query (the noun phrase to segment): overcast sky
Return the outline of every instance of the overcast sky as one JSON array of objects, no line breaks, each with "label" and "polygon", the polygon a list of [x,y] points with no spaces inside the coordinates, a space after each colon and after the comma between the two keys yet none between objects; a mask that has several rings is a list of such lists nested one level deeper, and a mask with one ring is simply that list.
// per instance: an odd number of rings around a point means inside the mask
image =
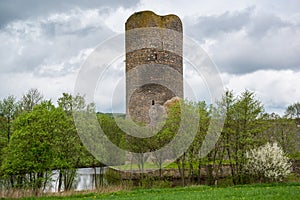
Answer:
[{"label": "overcast sky", "polygon": [[[171,14],[176,14],[183,20],[184,34],[196,40],[211,58],[218,68],[225,88],[232,90],[238,95],[246,89],[253,91],[269,113],[274,112],[283,114],[287,106],[300,100],[300,1],[296,0],[250,0],[246,1],[226,0],[212,0],[208,1],[200,0],[189,1],[185,0],[166,0],[162,1],[144,0],[91,0],[87,1],[75,0],[66,1],[56,0],[49,1],[19,0],[0,0],[0,99],[12,94],[20,98],[29,88],[36,88],[41,91],[46,98],[51,98],[54,103],[63,92],[73,93],[75,83],[80,67],[97,46],[104,41],[111,37],[124,32],[124,24],[128,17],[135,12],[145,10],[151,10],[160,15]],[[100,112],[110,112],[107,106],[110,102],[105,93],[114,90],[114,78],[107,78],[107,86],[97,98],[102,99],[103,103]],[[187,79],[198,93],[204,95],[198,100],[207,99],[206,93],[201,91],[203,87],[200,78],[187,73]],[[108,71],[107,76],[116,76],[120,78],[124,73],[124,67],[119,65],[119,69]],[[125,105],[119,105],[114,112],[121,112]],[[124,99],[118,102],[122,103]]]}]

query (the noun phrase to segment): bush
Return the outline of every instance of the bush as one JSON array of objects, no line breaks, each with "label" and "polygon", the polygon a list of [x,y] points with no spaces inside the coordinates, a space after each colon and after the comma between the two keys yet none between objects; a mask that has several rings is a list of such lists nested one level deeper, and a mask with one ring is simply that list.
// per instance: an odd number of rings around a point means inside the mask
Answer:
[{"label": "bush", "polygon": [[251,150],[246,153],[247,160],[246,167],[247,172],[251,175],[260,179],[266,180],[267,179],[273,181],[282,181],[282,179],[286,177],[290,173],[291,163],[288,158],[289,157],[286,157],[281,147],[276,144],[278,143],[274,143],[272,144],[268,143],[256,149]]},{"label": "bush", "polygon": [[157,177],[154,177],[150,175],[146,175],[142,181],[141,182],[141,187],[144,188],[148,189],[151,188],[170,188],[172,186],[172,182],[166,179],[166,178],[163,180],[158,180]]},{"label": "bush", "polygon": [[116,171],[110,168],[107,168],[107,169],[104,175],[104,179],[107,181],[108,185],[120,185],[121,183],[121,177],[118,171]]}]

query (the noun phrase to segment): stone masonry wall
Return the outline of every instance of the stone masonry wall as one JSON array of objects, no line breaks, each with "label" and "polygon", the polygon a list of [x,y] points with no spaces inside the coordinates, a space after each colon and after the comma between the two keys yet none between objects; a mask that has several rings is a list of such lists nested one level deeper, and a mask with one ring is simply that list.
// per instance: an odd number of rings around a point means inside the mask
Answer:
[{"label": "stone masonry wall", "polygon": [[126,114],[136,121],[146,124],[150,124],[149,109],[156,104],[162,105],[168,100],[176,96],[183,98],[183,78],[182,55],[182,24],[180,19],[176,15],[159,16],[150,11],[144,11],[133,14],[129,17],[126,23],[126,39],[125,43],[126,47]]}]

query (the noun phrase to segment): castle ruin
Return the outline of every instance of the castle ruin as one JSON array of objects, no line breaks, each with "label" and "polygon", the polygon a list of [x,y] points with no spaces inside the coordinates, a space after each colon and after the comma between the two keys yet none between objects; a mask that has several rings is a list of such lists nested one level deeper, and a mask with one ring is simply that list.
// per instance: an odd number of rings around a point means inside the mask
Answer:
[{"label": "castle ruin", "polygon": [[160,16],[150,11],[144,11],[135,13],[129,17],[125,25],[126,29],[125,35],[126,57],[126,115],[135,121],[145,124],[151,123],[151,111],[158,110],[163,106],[165,102],[175,97],[183,98],[183,84],[182,43],[182,23],[179,17],[172,15]]}]

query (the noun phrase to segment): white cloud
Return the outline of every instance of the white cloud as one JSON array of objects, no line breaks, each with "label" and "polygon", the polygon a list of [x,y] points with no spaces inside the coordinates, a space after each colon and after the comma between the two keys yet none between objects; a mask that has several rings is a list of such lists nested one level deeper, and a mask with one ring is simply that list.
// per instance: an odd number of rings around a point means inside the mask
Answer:
[{"label": "white cloud", "polygon": [[225,72],[241,74],[263,69],[277,69],[275,70],[287,69],[298,70],[300,65],[299,53],[300,51],[300,24],[295,23],[281,18],[276,15],[272,14],[257,9],[249,8],[238,12],[226,13],[214,16],[207,16],[196,19],[195,23],[190,25],[188,29],[192,36],[203,44],[203,48],[206,49],[221,71]]},{"label": "white cloud", "polygon": [[[79,54],[84,49],[93,48],[98,44],[102,42],[105,37],[109,37],[113,31],[100,22],[105,20],[98,9],[86,10],[75,9],[65,13],[55,13],[45,17],[12,22],[0,31],[0,40],[4,42],[0,47],[0,58],[3,65],[0,70],[3,72],[23,71],[27,72],[31,72],[44,66],[51,65],[64,65],[69,63],[72,64],[72,59]],[[64,71],[69,65],[62,68]],[[61,73],[57,73],[58,77]]]},{"label": "white cloud", "polygon": [[133,8],[126,8],[120,7],[117,9],[109,9],[109,12],[105,13],[103,17],[106,19],[103,22],[105,25],[109,27],[114,31],[118,33],[124,33],[125,31],[125,23],[128,18],[135,12]]},{"label": "white cloud", "polygon": [[[296,72],[291,70],[260,70],[245,74],[236,74],[222,73],[218,75],[223,79],[224,86],[224,90],[232,90],[236,97],[246,90],[249,90],[255,93],[256,98],[264,105],[266,112],[270,113],[274,112],[283,115],[288,105],[291,105],[292,103],[299,102],[300,96],[300,90],[297,88],[300,84],[300,72]],[[205,79],[198,74],[191,68],[187,67],[185,70],[184,77],[187,82],[186,82],[193,90],[197,98],[193,97],[193,94],[185,91],[185,96],[187,99],[198,100],[204,100],[208,103],[212,103],[210,92],[205,83]]]},{"label": "white cloud", "polygon": [[0,73],[0,98],[10,95],[15,95],[19,97],[31,88],[37,88],[48,98],[54,99],[54,101],[64,92],[72,93],[79,68],[97,45],[114,32],[100,22],[105,20],[98,9],[82,10],[77,8],[64,13],[55,13],[42,17],[31,18],[25,20],[13,21],[0,30],[0,40],[2,44],[0,47],[0,58],[1,62]]},{"label": "white cloud", "polygon": [[141,0],[140,4],[136,7],[140,10],[152,10],[158,14],[164,15],[167,14],[176,14],[183,19],[188,16],[193,16],[212,15],[221,13],[227,11],[231,11],[238,10],[249,7],[249,6],[253,5],[253,1],[243,1],[225,0],[221,1],[217,0],[210,0],[209,3],[204,0],[191,1],[181,0],[176,0],[176,3],[172,0],[164,0],[163,4],[153,0]]},{"label": "white cloud", "polygon": [[69,74],[61,77],[52,78],[48,77],[36,77],[31,73],[25,72],[27,73],[0,74],[0,78],[1,82],[6,84],[1,84],[0,89],[0,96],[5,97],[9,95],[14,95],[20,98],[24,94],[31,88],[36,88],[43,94],[46,99],[52,99],[53,103],[55,103],[58,97],[62,95],[63,92],[72,93],[74,86],[74,81],[77,75],[76,73]]},{"label": "white cloud", "polygon": [[287,106],[295,102],[299,102],[300,96],[300,90],[297,88],[300,84],[300,72],[296,72],[291,70],[277,70],[279,71],[271,70],[260,70],[254,72],[242,75],[232,75],[225,73],[221,74],[222,79],[223,77],[224,84],[227,89],[232,90],[236,93],[239,94],[246,89],[255,92],[257,97],[265,106],[267,112],[278,112],[282,115]]},{"label": "white cloud", "polygon": [[[151,10],[161,15],[173,13],[178,15],[183,21],[184,33],[195,38],[209,54],[220,69],[225,86],[239,93],[246,88],[253,90],[266,107],[268,112],[275,111],[282,113],[286,106],[300,99],[298,87],[299,83],[300,51],[300,36],[299,0],[290,0],[282,2],[267,0],[268,1],[252,0],[239,1],[229,0],[221,1],[213,0],[207,3],[207,1],[165,0],[163,3],[151,0],[142,0],[137,4],[124,6],[106,1],[105,6],[93,6],[80,2],[78,6],[64,5],[62,10],[52,3],[48,11],[43,4],[42,8],[36,5],[38,11],[30,15],[20,14],[20,18],[14,18],[12,14],[6,18],[5,26],[0,27],[0,82],[0,98],[13,94],[19,96],[26,92],[29,88],[38,88],[48,98],[56,99],[63,92],[73,92],[76,76],[80,66],[97,45],[118,33],[124,32],[125,22],[132,13],[143,10]],[[114,68],[107,72],[107,79],[103,82],[104,86],[96,98],[103,104],[107,112],[111,103],[111,94],[122,73]],[[209,93],[203,80],[191,71],[185,71],[185,77],[193,88],[200,100],[209,100]],[[116,110],[124,110],[124,99],[117,95],[114,101]]]}]

